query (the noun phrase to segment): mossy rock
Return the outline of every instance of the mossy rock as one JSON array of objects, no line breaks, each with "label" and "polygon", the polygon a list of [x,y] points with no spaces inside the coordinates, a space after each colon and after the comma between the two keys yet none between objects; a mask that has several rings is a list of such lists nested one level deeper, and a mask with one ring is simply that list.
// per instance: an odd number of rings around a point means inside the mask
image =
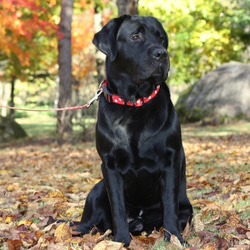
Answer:
[{"label": "mossy rock", "polygon": [[17,139],[23,138],[27,136],[26,132],[24,130],[17,122],[10,118],[2,117],[0,115],[0,142],[7,142],[12,140]]}]

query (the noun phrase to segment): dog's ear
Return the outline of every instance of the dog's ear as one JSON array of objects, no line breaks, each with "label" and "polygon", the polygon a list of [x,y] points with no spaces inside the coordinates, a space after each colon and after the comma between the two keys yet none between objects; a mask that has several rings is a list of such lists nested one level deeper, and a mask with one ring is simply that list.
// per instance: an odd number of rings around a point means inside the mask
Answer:
[{"label": "dog's ear", "polygon": [[117,55],[117,47],[116,36],[119,29],[124,20],[130,16],[128,15],[122,15],[122,16],[110,20],[99,32],[95,34],[93,41],[92,41],[97,48],[109,57],[110,61],[114,61]]}]

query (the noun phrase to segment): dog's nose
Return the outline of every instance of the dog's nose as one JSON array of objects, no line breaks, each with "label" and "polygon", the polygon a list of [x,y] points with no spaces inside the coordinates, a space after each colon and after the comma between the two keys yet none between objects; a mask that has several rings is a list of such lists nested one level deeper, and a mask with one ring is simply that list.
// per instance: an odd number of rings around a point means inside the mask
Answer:
[{"label": "dog's nose", "polygon": [[159,60],[167,57],[168,56],[168,52],[164,49],[158,48],[154,50],[152,56],[153,54],[153,58],[157,60]]}]

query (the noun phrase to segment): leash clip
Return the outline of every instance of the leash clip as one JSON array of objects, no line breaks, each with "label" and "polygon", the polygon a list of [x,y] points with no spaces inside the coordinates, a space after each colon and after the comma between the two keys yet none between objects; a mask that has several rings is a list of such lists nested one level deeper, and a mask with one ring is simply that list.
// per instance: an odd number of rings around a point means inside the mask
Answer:
[{"label": "leash clip", "polygon": [[103,91],[101,83],[93,98],[90,99],[87,104],[87,108],[89,108],[93,103],[99,99],[99,97],[102,93]]}]

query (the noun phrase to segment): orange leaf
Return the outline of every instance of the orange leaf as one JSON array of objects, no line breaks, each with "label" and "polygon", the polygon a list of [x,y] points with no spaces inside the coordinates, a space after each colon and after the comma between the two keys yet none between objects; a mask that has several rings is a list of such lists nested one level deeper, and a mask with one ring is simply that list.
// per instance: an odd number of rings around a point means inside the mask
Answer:
[{"label": "orange leaf", "polygon": [[13,240],[9,239],[7,242],[8,246],[8,249],[11,250],[16,250],[21,249],[21,247],[23,244],[21,240]]},{"label": "orange leaf", "polygon": [[122,250],[126,248],[123,248],[123,243],[110,241],[104,240],[106,241],[103,241],[97,244],[93,249],[94,250]]},{"label": "orange leaf", "polygon": [[71,238],[72,235],[71,230],[69,224],[70,223],[63,223],[59,225],[56,230],[54,236],[55,234],[56,240],[56,242],[61,243],[59,242],[64,242],[70,238]]}]

